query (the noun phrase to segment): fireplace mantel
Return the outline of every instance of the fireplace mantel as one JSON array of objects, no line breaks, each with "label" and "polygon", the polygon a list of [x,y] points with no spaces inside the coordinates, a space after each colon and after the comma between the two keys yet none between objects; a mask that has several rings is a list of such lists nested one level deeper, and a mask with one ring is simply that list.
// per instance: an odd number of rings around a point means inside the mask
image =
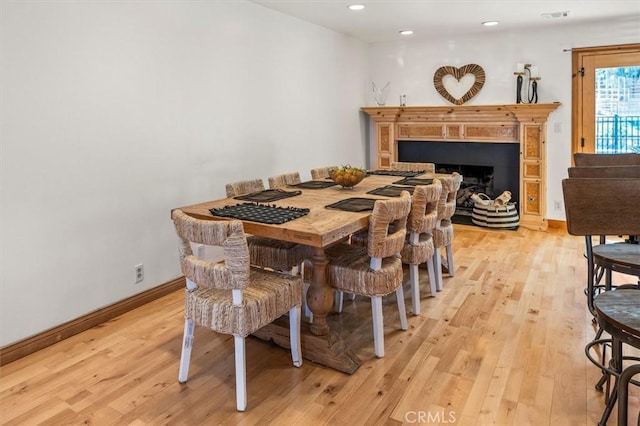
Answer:
[{"label": "fireplace mantel", "polygon": [[376,166],[381,169],[389,168],[392,161],[398,161],[398,141],[479,142],[489,142],[518,143],[520,147],[520,222],[522,226],[534,229],[547,230],[546,209],[546,125],[549,114],[559,107],[560,103],[551,104],[515,104],[493,105],[366,107],[361,109],[376,122]]}]

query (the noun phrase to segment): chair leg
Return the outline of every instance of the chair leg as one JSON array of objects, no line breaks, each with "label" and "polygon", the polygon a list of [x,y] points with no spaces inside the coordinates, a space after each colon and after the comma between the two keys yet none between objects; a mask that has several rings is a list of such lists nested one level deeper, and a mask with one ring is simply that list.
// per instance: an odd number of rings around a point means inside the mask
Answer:
[{"label": "chair leg", "polygon": [[439,248],[436,248],[433,259],[434,263],[436,283],[436,291],[442,291],[443,286],[442,279],[442,267],[441,254]]},{"label": "chair leg", "polygon": [[414,264],[409,265],[412,302],[413,315],[420,315],[420,295],[419,282],[418,265]]},{"label": "chair leg", "polygon": [[384,357],[384,336],[383,323],[382,300],[381,296],[372,296],[371,299],[372,314],[373,320],[374,348],[375,355],[379,358]]},{"label": "chair leg", "polygon": [[234,336],[235,352],[235,364],[236,386],[236,393],[237,411],[245,411],[247,403],[246,374],[245,340],[243,336]]},{"label": "chair leg", "polygon": [[436,295],[436,283],[437,283],[434,269],[434,259],[433,257],[429,259],[427,259],[427,262],[428,274],[431,296],[431,297],[435,297]]},{"label": "chair leg", "polygon": [[446,244],[446,251],[448,268],[448,272],[450,277],[454,277],[455,272],[454,261],[453,257],[452,244],[448,244],[447,246]]},{"label": "chair leg", "polygon": [[[397,303],[398,307],[401,326],[401,330],[407,330],[408,328],[406,311],[403,288],[401,285],[396,291]],[[418,305],[419,303],[419,297],[418,299]]]},{"label": "chair leg", "polygon": [[185,319],[185,324],[184,329],[182,349],[179,370],[179,375],[178,379],[179,383],[185,383],[188,377],[188,373],[193,342],[194,329],[195,325],[194,321],[190,319]]},{"label": "chair leg", "polygon": [[334,309],[339,313],[342,313],[343,307],[343,299],[344,295],[342,291],[337,290],[335,293]]},{"label": "chair leg", "polygon": [[310,310],[307,303],[306,298],[308,290],[309,286],[310,288],[310,283],[303,283],[303,303],[304,307],[305,317],[309,318],[309,322],[313,322],[313,314]]},{"label": "chair leg", "polygon": [[290,342],[292,359],[294,366],[298,367],[302,366],[303,361],[301,354],[300,326],[301,320],[301,306],[297,306],[289,310],[290,334]]}]

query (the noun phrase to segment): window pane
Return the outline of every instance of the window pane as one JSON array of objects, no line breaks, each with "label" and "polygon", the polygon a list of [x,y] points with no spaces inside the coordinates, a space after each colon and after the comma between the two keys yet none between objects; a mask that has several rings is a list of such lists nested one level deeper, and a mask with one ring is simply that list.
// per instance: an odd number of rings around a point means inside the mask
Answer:
[{"label": "window pane", "polygon": [[595,131],[596,153],[617,153],[640,152],[640,66],[627,67],[603,68],[596,69],[596,122]]}]

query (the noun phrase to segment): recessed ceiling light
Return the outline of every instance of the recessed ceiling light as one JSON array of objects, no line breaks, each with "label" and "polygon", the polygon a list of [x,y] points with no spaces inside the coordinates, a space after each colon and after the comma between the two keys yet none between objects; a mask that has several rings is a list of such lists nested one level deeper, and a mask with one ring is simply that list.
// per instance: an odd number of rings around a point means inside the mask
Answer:
[{"label": "recessed ceiling light", "polygon": [[412,35],[414,33],[413,30],[402,30],[398,32],[400,33],[398,34],[405,35]]},{"label": "recessed ceiling light", "polygon": [[497,21],[486,21],[481,23],[483,24],[481,25],[488,26],[495,26],[499,24],[499,22]]},{"label": "recessed ceiling light", "polygon": [[348,6],[348,8],[351,10],[361,10],[365,8],[365,5],[363,4],[353,4]]}]

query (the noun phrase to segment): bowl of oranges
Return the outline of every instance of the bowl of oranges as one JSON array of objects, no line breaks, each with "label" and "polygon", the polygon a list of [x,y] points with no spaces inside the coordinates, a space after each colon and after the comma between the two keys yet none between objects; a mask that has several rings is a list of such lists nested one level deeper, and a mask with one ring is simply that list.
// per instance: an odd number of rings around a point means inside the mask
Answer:
[{"label": "bowl of oranges", "polygon": [[351,188],[361,182],[367,174],[366,170],[348,165],[345,165],[333,170],[329,173],[330,177],[336,184],[340,185],[344,188]]}]

